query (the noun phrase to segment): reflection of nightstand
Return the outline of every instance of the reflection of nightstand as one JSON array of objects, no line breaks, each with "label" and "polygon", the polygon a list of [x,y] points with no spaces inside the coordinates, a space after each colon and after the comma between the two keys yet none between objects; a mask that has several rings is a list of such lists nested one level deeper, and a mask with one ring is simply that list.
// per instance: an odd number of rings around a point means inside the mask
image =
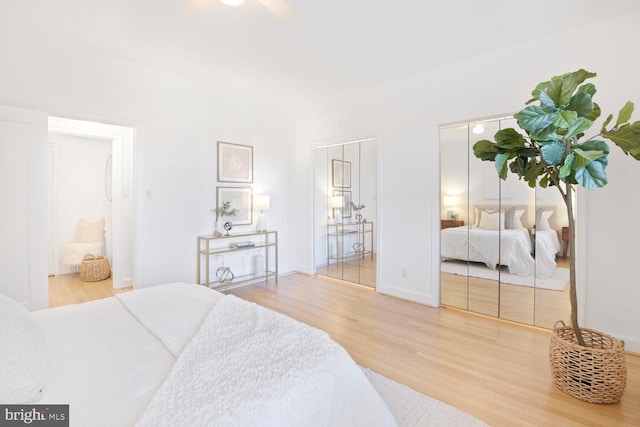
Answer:
[{"label": "reflection of nightstand", "polygon": [[441,229],[451,228],[456,227],[462,226],[464,225],[464,221],[458,220],[441,220]]},{"label": "reflection of nightstand", "polygon": [[562,227],[562,231],[561,236],[563,243],[563,257],[566,258],[567,254],[570,235],[569,231],[569,227]]}]

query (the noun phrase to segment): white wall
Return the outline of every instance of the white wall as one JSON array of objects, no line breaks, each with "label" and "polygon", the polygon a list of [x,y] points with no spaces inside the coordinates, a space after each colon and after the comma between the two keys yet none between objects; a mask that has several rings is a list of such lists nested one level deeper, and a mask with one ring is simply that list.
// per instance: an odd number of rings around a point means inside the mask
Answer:
[{"label": "white wall", "polygon": [[291,271],[291,234],[288,230],[290,210],[290,171],[293,167],[293,119],[277,103],[223,87],[211,87],[130,63],[108,59],[82,51],[53,46],[42,40],[0,38],[0,104],[16,105],[44,111],[51,115],[104,122],[134,127],[136,131],[136,181],[138,245],[136,249],[138,261],[138,282],[134,285],[142,287],[174,281],[194,282],[196,278],[196,235],[211,233],[216,194],[216,140],[254,145],[254,191],[272,195],[268,220],[270,227],[280,231],[280,272]]},{"label": "white wall", "polygon": [[[111,141],[101,139],[66,135],[49,134],[48,143],[53,146],[55,159],[53,175],[54,185],[54,232],[57,237],[56,245],[50,249],[57,252],[59,256],[63,248],[66,244],[74,240],[78,219],[83,218],[90,221],[102,218],[106,220],[110,218],[111,203],[107,198],[105,192],[105,166],[107,159],[112,153]],[[55,271],[49,273],[59,274],[70,273],[70,267],[62,265],[62,258],[58,256],[58,264]],[[111,231],[110,225],[105,223],[105,230]],[[110,236],[105,236],[107,241],[111,241]],[[105,245],[104,251],[111,251]]]},{"label": "white wall", "polygon": [[[468,59],[350,97],[345,97],[308,113],[297,124],[297,156],[302,165],[307,163],[310,142],[318,139],[357,134],[363,129],[380,126],[382,138],[380,153],[381,165],[378,176],[380,181],[380,265],[379,288],[384,292],[434,305],[439,303],[438,245],[439,199],[439,162],[438,125],[482,117],[489,117],[520,110],[537,83],[552,76],[582,68],[598,72],[596,100],[605,112],[616,113],[628,98],[640,103],[640,58],[624,50],[616,51],[622,40],[636,40],[640,36],[639,13],[627,16],[544,39],[514,48]],[[588,235],[579,236],[586,249],[579,259],[587,274],[578,278],[583,292],[585,326],[596,328],[625,339],[629,349],[640,352],[640,311],[636,308],[640,297],[640,287],[635,283],[640,275],[640,244],[640,229],[631,225],[635,214],[640,208],[640,194],[626,183],[640,180],[640,165],[614,148],[609,163],[609,186],[597,192],[583,192],[587,211],[579,214],[588,224]],[[307,263],[309,242],[299,241],[296,264]],[[296,197],[304,197],[309,177],[301,171]],[[429,55],[418,46],[414,46],[417,55]],[[298,235],[304,235],[304,224],[298,223]],[[401,273],[403,267],[407,273],[405,278]]]}]

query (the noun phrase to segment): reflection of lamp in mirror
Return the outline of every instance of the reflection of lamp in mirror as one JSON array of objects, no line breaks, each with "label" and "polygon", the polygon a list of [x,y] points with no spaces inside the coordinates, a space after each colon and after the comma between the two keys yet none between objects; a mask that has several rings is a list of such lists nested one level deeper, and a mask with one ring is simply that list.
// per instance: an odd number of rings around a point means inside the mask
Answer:
[{"label": "reflection of lamp in mirror", "polygon": [[478,123],[472,128],[472,132],[477,135],[480,135],[484,133],[485,129],[485,125],[482,123]]},{"label": "reflection of lamp in mirror", "polygon": [[268,210],[270,207],[270,195],[255,195],[253,198],[253,206],[255,210],[259,210],[259,216],[256,225],[256,232],[267,232],[267,225],[266,220],[263,213],[264,210]]},{"label": "reflection of lamp in mirror", "polygon": [[445,195],[443,199],[443,203],[445,207],[449,208],[451,209],[447,209],[447,219],[450,220],[456,220],[457,216],[456,211],[455,213],[456,206],[458,201],[456,196],[452,195]]},{"label": "reflection of lamp in mirror", "polygon": [[344,197],[342,196],[332,196],[330,199],[329,207],[333,209],[333,213],[334,221],[338,222],[342,222],[342,217],[341,210],[344,206]]}]

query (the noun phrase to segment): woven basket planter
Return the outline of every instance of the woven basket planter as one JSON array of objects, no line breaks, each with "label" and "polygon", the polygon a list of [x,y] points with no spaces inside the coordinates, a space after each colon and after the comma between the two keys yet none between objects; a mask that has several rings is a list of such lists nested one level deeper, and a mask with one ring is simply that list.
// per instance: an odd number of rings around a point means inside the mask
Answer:
[{"label": "woven basket planter", "polygon": [[565,326],[563,322],[557,322],[554,328],[550,346],[550,357],[551,367],[554,384],[564,392],[572,397],[589,403],[604,404],[615,403],[619,401],[625,389],[627,373],[624,351],[624,342],[608,335],[586,328],[581,329],[586,346],[580,346],[571,327]]},{"label": "woven basket planter", "polygon": [[111,274],[109,263],[107,258],[103,256],[94,257],[91,255],[87,255],[82,261],[80,267],[80,280],[89,282],[105,280],[110,277],[110,272]]}]

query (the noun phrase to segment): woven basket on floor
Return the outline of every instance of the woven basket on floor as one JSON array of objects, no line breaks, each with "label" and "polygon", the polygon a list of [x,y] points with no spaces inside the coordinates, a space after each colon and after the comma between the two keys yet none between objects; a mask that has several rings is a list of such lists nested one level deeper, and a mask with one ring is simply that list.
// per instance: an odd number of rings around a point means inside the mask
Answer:
[{"label": "woven basket on floor", "polygon": [[82,281],[100,281],[109,278],[110,274],[110,268],[108,260],[106,257],[102,256],[95,257],[91,255],[86,255],[82,261],[80,267],[80,277]]},{"label": "woven basket on floor", "polygon": [[557,387],[574,398],[591,403],[604,404],[619,402],[626,385],[627,372],[624,351],[624,342],[602,333],[586,328],[581,329],[586,346],[580,346],[577,342],[573,329],[562,322],[558,322],[554,327],[550,345],[550,357],[553,380]]}]

